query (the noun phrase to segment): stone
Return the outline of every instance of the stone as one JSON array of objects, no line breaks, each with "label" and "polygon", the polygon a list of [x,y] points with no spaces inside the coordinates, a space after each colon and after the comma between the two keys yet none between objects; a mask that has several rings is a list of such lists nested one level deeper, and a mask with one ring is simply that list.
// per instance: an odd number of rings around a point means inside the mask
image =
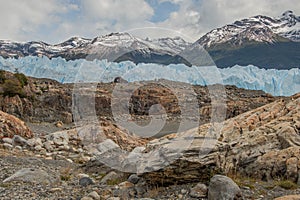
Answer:
[{"label": "stone", "polygon": [[297,182],[298,178],[298,159],[296,157],[292,157],[292,158],[287,159],[286,164],[287,169],[286,173],[287,175],[287,179],[293,181],[293,182]]},{"label": "stone", "polygon": [[63,122],[61,121],[59,121],[55,123],[55,126],[59,128],[62,128],[63,126]]},{"label": "stone", "polygon": [[38,146],[43,146],[43,144],[41,138],[30,138],[32,139],[28,139],[27,142],[30,147],[34,147],[40,145]]},{"label": "stone", "polygon": [[80,179],[84,177],[88,177],[89,179],[89,176],[90,175],[81,173],[76,176]]},{"label": "stone", "polygon": [[22,151],[22,147],[20,146],[15,146],[15,150],[16,149],[20,151]]},{"label": "stone", "polygon": [[[29,129],[23,121],[14,116],[9,114],[2,111],[0,111],[0,122],[1,120],[0,127],[0,138],[4,138],[9,137],[7,138],[12,138],[16,135],[18,135],[24,138],[28,139],[33,137],[34,136],[33,132]],[[0,102],[0,104],[2,103],[4,102]]]},{"label": "stone", "polygon": [[39,151],[41,151],[43,149],[42,146],[38,145],[34,147],[34,150]]},{"label": "stone", "polygon": [[4,143],[11,144],[12,146],[13,142],[11,138],[2,138],[2,140]]},{"label": "stone", "polygon": [[13,149],[13,146],[11,144],[5,143],[4,142],[3,147],[8,150],[9,150]]},{"label": "stone", "polygon": [[58,132],[52,133],[47,136],[46,139],[48,141],[53,141],[54,145],[59,146],[64,146],[64,145],[68,146],[69,140],[69,136],[67,132],[68,131],[60,131]]},{"label": "stone", "polygon": [[197,185],[192,188],[190,192],[190,196],[194,198],[203,198],[207,197],[207,195],[208,189],[206,185],[202,183],[198,183]]},{"label": "stone", "polygon": [[85,163],[89,161],[90,161],[91,157],[87,156],[85,156],[82,154],[80,154],[77,159],[77,162],[80,163]]},{"label": "stone", "polygon": [[217,200],[215,199],[222,200],[232,200],[237,199],[241,197],[241,191],[237,184],[231,179],[228,177],[221,175],[215,175],[211,178],[208,190],[208,200]]},{"label": "stone", "polygon": [[120,189],[124,189],[133,188],[134,186],[134,184],[128,181],[125,181],[119,184],[118,185]]},{"label": "stone", "polygon": [[60,188],[51,188],[50,191],[51,192],[55,193],[56,192],[60,192],[64,189]]},{"label": "stone", "polygon": [[22,137],[18,135],[14,135],[13,139],[12,137],[13,146],[20,146],[25,147],[23,146],[28,146],[28,144],[27,140]]},{"label": "stone", "polygon": [[286,195],[288,196],[284,196],[273,199],[275,200],[299,200],[300,199],[300,195]]},{"label": "stone", "polygon": [[92,198],[94,200],[100,200],[100,198],[99,194],[95,191],[92,192],[87,195],[87,196]]},{"label": "stone", "polygon": [[102,154],[117,148],[117,149],[120,148],[115,142],[110,139],[108,139],[103,142],[97,145],[97,149],[99,152],[99,154]]},{"label": "stone", "polygon": [[47,151],[53,151],[54,149],[52,145],[54,145],[54,142],[52,141],[47,141],[43,144],[45,148]]},{"label": "stone", "polygon": [[4,183],[15,181],[20,182],[25,182],[39,184],[51,184],[55,182],[56,177],[51,176],[48,172],[45,171],[40,169],[28,168],[23,168],[11,176],[5,179],[3,182]]},{"label": "stone", "polygon": [[295,129],[294,127],[290,126],[285,126],[287,127],[282,127],[282,128],[278,130],[277,135],[278,133],[278,138],[280,142],[283,149],[293,146],[300,146],[300,139],[299,135]]},{"label": "stone", "polygon": [[62,145],[58,147],[58,150],[63,151],[69,151],[70,147],[67,145]]},{"label": "stone", "polygon": [[129,176],[128,181],[134,184],[137,184],[140,179],[140,177],[139,177],[135,174],[133,174]]},{"label": "stone", "polygon": [[110,182],[116,182],[116,181],[121,179],[122,175],[120,174],[115,173],[117,172],[112,171],[110,172],[103,177],[100,182],[102,184],[108,184]]},{"label": "stone", "polygon": [[81,200],[93,200],[93,198],[91,197],[85,197],[81,198]]},{"label": "stone", "polygon": [[187,190],[183,189],[181,190],[181,194],[186,194],[187,192]]},{"label": "stone", "polygon": [[79,179],[79,185],[83,187],[85,187],[89,185],[93,185],[94,183],[94,182],[91,178],[87,177],[83,177]]}]

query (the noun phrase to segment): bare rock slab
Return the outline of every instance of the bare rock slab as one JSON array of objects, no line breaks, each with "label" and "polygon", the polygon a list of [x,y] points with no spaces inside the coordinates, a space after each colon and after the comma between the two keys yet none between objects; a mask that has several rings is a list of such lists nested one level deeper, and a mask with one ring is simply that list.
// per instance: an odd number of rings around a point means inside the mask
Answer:
[{"label": "bare rock slab", "polygon": [[31,168],[24,168],[20,170],[16,172],[16,173],[9,177],[4,180],[3,183],[11,182],[15,181],[20,182],[40,184],[46,184],[44,185],[52,184],[55,182],[56,178],[52,176],[44,170]]}]

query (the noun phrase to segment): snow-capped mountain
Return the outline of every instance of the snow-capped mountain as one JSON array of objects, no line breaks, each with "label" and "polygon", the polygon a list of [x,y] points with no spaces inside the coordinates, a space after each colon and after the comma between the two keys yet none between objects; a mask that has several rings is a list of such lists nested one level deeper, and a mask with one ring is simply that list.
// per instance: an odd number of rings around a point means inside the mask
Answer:
[{"label": "snow-capped mountain", "polygon": [[52,45],[42,42],[34,42],[20,43],[0,40],[0,56],[7,58],[15,58],[29,56],[45,56],[49,58],[61,57],[67,60],[74,60],[81,59],[92,60],[96,59],[100,60],[105,59],[118,62],[131,60],[135,63],[155,63],[168,65],[169,64],[183,63],[189,66],[194,65],[198,66],[207,65],[216,65],[221,68],[230,67],[236,65],[246,66],[253,65],[263,68],[288,69],[295,68],[300,68],[299,58],[300,40],[300,17],[295,15],[292,11],[288,11],[276,18],[260,15],[237,21],[233,23],[211,31],[192,44],[188,43],[179,37],[171,38],[149,39],[150,38],[143,39],[135,37],[127,33],[113,33],[91,39],[76,37],[71,38],[63,43]]},{"label": "snow-capped mountain", "polygon": [[[300,17],[293,14],[293,11],[286,11],[282,16],[275,18],[260,15],[240,20],[228,25],[213,30],[203,36],[192,45],[185,50],[185,55],[192,55],[197,58],[193,52],[197,45],[205,48],[214,61],[214,63],[220,68],[224,68],[239,65],[243,66],[252,65],[268,69],[283,69],[300,68],[299,58],[300,40]],[[199,63],[197,60],[192,63]]]},{"label": "snow-capped mountain", "polygon": [[229,43],[229,42],[233,45],[243,45],[243,41],[251,41],[258,42],[273,43],[284,40],[288,40],[296,42],[300,42],[300,16],[294,15],[292,11],[286,11],[281,17],[275,18],[260,15],[237,21],[232,24],[227,25],[220,28],[215,29],[211,31],[199,39],[197,42],[201,45],[206,48],[211,48],[219,44],[225,43]]},{"label": "snow-capped mountain", "polygon": [[97,37],[93,39],[88,39],[77,37],[71,38],[63,43],[52,45],[42,42],[34,42],[20,43],[9,41],[0,41],[0,56],[7,58],[10,57],[40,56],[46,56],[50,58],[57,57],[61,57],[70,60],[74,60],[82,58],[90,60],[97,59],[106,59],[110,61],[115,61],[130,60],[135,62],[137,60],[149,62],[153,59],[160,63],[164,63],[164,59],[176,62],[176,54],[177,54],[189,45],[189,43],[178,37],[174,38],[163,38],[154,40],[146,39],[141,39],[133,36],[128,33],[110,33],[112,34]]}]

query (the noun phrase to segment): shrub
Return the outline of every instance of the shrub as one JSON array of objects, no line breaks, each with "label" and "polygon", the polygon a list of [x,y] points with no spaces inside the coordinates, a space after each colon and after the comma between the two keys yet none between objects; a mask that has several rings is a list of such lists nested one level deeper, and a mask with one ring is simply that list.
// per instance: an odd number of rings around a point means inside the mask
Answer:
[{"label": "shrub", "polygon": [[18,95],[21,97],[26,97],[26,95],[19,81],[11,79],[9,80],[5,80],[3,87],[3,95],[6,96],[12,97]]},{"label": "shrub", "polygon": [[27,84],[28,86],[28,80],[26,76],[22,73],[15,73],[14,75],[19,81],[22,87],[26,86]]},{"label": "shrub", "polygon": [[285,189],[290,190],[297,189],[298,185],[297,187],[297,184],[291,181],[287,180],[281,180],[283,181],[279,181],[278,180],[277,185]]}]

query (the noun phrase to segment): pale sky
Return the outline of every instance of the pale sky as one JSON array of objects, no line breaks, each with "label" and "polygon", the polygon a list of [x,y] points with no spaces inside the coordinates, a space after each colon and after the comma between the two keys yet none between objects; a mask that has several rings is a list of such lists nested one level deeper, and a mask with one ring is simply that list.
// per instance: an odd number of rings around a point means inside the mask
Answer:
[{"label": "pale sky", "polygon": [[300,15],[300,7],[299,0],[0,0],[0,22],[1,28],[0,35],[0,39],[5,39],[19,41],[44,41],[52,44],[61,42],[71,37],[76,36],[91,38],[113,32],[129,32],[141,37],[163,37],[179,35],[190,41],[194,41],[198,39],[205,33],[213,29],[235,21],[236,20],[260,14],[275,17],[280,15],[287,10],[292,10],[296,15]]}]

